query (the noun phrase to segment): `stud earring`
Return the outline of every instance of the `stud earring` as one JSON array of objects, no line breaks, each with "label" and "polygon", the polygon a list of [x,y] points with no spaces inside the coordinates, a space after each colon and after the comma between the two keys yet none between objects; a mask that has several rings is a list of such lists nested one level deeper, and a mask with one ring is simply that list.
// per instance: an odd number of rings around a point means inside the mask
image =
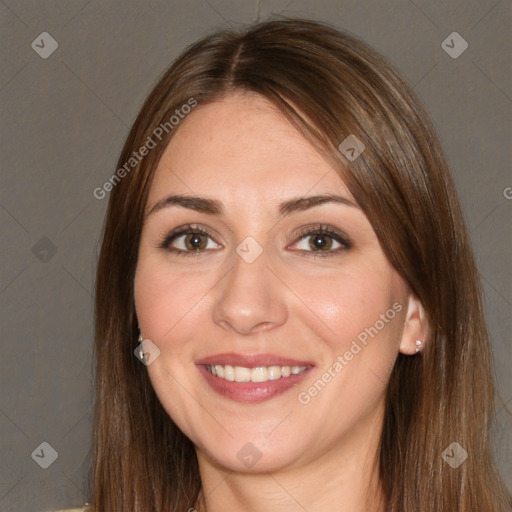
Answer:
[{"label": "stud earring", "polygon": [[421,347],[423,343],[421,340],[418,340],[415,342],[416,346],[416,353],[420,352]]},{"label": "stud earring", "polygon": [[139,358],[142,362],[144,358],[143,342],[143,338],[142,334],[139,328],[139,332],[138,343],[140,344],[139,347]]}]

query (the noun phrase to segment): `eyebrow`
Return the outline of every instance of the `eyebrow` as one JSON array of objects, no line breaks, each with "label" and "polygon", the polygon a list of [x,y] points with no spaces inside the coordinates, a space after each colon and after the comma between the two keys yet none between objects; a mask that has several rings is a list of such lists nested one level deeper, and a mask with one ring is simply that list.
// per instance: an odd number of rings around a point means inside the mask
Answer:
[{"label": "eyebrow", "polygon": [[[217,200],[203,197],[184,195],[169,195],[159,200],[145,215],[147,217],[165,208],[172,207],[179,207],[189,209],[201,213],[213,215],[223,216],[224,212],[223,207],[221,202]],[[341,204],[355,208],[360,208],[356,203],[344,197],[331,194],[322,194],[320,195],[308,196],[291,199],[281,203],[278,208],[278,212],[281,218],[294,213],[304,211],[313,207],[332,202]]]}]

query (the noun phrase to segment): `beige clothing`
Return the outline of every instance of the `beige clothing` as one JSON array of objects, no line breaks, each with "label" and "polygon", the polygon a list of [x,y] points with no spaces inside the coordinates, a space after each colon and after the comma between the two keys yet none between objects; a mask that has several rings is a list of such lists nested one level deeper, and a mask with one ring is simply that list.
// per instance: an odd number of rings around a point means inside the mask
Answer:
[{"label": "beige clothing", "polygon": [[92,510],[87,504],[83,506],[84,507],[70,509],[66,509],[55,511],[53,512],[92,512]]}]

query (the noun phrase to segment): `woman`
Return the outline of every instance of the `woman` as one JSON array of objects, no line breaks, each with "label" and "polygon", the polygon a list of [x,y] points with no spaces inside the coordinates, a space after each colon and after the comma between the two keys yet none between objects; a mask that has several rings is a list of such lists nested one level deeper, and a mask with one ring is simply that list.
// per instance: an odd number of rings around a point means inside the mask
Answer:
[{"label": "woman", "polygon": [[103,511],[335,510],[340,511],[502,511],[511,505],[491,456],[488,435],[494,400],[491,353],[482,312],[477,272],[456,191],[431,123],[411,89],[385,60],[361,42],[326,25],[303,19],[259,23],[242,32],[220,31],[197,42],[178,57],[147,98],[125,144],[116,173],[97,194],[111,193],[97,275],[96,302],[96,406],[93,505]]}]

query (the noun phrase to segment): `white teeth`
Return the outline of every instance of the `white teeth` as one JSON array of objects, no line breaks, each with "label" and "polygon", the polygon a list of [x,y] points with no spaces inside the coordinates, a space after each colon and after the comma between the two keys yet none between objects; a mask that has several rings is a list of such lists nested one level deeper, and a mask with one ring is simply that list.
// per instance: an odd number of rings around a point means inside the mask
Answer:
[{"label": "white teeth", "polygon": [[297,375],[306,370],[307,366],[276,366],[247,368],[245,367],[226,365],[207,365],[206,368],[214,375],[229,381],[242,382],[265,382],[271,380],[275,380],[292,375]]},{"label": "white teeth", "polygon": [[250,382],[251,380],[251,370],[248,368],[235,366],[234,369],[234,377],[236,382]]},{"label": "white teeth", "polygon": [[269,380],[275,380],[281,378],[281,367],[277,366],[270,366],[268,369],[268,376]]},{"label": "white teeth", "polygon": [[263,382],[268,380],[268,369],[264,367],[256,367],[251,369],[251,381],[254,382]]},{"label": "white teeth", "polygon": [[234,381],[235,379],[233,366],[227,365],[224,368],[224,378],[229,381]]}]

